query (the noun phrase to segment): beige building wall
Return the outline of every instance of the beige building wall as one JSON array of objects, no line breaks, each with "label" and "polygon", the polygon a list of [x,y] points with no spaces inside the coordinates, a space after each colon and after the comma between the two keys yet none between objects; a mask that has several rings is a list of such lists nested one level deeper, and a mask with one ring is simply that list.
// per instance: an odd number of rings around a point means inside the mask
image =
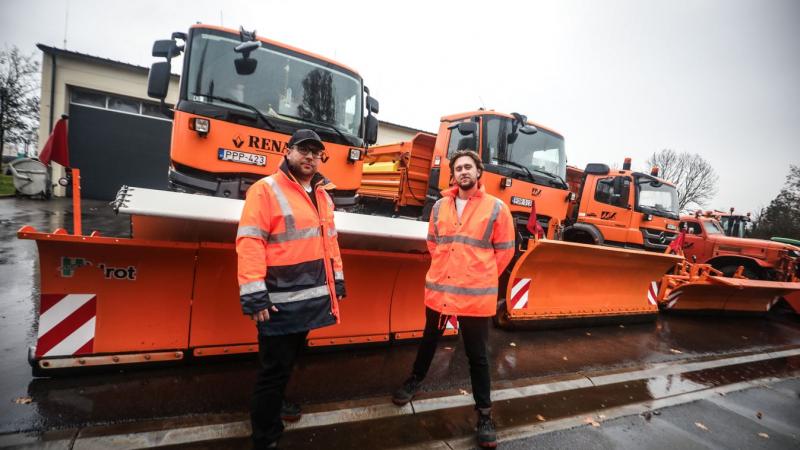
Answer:
[{"label": "beige building wall", "polygon": [[392,144],[394,143],[411,140],[417,133],[422,132],[419,130],[395,124],[384,122],[379,122],[378,137],[376,145]]},{"label": "beige building wall", "polygon": [[[43,55],[40,102],[40,124],[38,138],[38,148],[40,152],[46,143],[53,125],[63,114],[67,114],[69,109],[69,87],[73,86],[145,100],[155,101],[147,96],[147,71],[121,64],[118,68],[110,63],[92,61],[88,58],[76,57],[60,54],[55,55],[56,66],[55,77],[55,85],[51,104],[51,92],[54,55],[46,52]],[[166,102],[175,105],[178,97],[179,79],[178,75],[173,75]],[[56,180],[65,174],[64,168],[53,162],[52,179]],[[58,186],[55,190],[55,195],[64,196],[64,188]],[[53,112],[53,124],[49,123],[51,108]]]}]

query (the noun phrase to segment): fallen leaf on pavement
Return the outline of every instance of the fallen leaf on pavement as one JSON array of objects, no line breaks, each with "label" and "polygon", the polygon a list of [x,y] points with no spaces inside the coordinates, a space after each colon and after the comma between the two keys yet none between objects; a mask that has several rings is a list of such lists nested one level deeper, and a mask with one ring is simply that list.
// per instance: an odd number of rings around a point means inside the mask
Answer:
[{"label": "fallen leaf on pavement", "polygon": [[17,404],[30,404],[32,401],[31,397],[18,397],[20,398],[17,398],[13,401]]},{"label": "fallen leaf on pavement", "polygon": [[765,439],[769,439],[769,435],[766,433],[761,432],[757,434],[759,435],[757,436],[759,436]]},{"label": "fallen leaf on pavement", "polygon": [[444,349],[447,350],[453,350],[453,348],[448,346],[445,346]]},{"label": "fallen leaf on pavement", "polygon": [[699,422],[695,422],[695,425],[699,428],[705,431],[709,431],[707,427],[703,424]]},{"label": "fallen leaf on pavement", "polygon": [[591,417],[586,417],[584,421],[585,421],[585,423],[589,424],[594,427],[598,427],[601,425]]},{"label": "fallen leaf on pavement", "polygon": [[671,352],[675,354],[682,354],[683,352],[681,351],[676,349],[670,348],[670,352]]},{"label": "fallen leaf on pavement", "polygon": [[758,419],[762,419],[763,415],[761,411],[758,411],[756,414],[756,416]]},{"label": "fallen leaf on pavement", "polygon": [[600,415],[599,413],[598,418],[601,420],[605,419],[606,417],[605,415],[601,414]]},{"label": "fallen leaf on pavement", "polygon": [[463,389],[459,389],[459,393],[462,395],[467,395],[468,393],[467,391]]},{"label": "fallen leaf on pavement", "polygon": [[517,345],[517,344],[513,342],[512,341],[509,345],[513,347],[516,347]]},{"label": "fallen leaf on pavement", "polygon": [[536,417],[537,420],[541,421],[545,421],[545,417],[540,414],[537,414]]},{"label": "fallen leaf on pavement", "polygon": [[593,335],[589,332],[584,333],[588,336],[589,336]]},{"label": "fallen leaf on pavement", "polygon": [[565,362],[566,361],[568,360],[567,356],[563,356],[562,358]]},{"label": "fallen leaf on pavement", "polygon": [[625,326],[621,324],[620,323],[619,328],[625,328]]}]

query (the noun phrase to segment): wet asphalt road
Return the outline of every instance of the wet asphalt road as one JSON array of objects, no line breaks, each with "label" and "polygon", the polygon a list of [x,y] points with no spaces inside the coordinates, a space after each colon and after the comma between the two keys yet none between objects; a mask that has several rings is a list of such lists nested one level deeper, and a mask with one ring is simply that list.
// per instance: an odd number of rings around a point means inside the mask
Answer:
[{"label": "wet asphalt road", "polygon": [[[71,230],[71,207],[68,199],[46,201],[0,198],[0,400],[0,433],[70,427],[199,414],[239,414],[248,410],[250,392],[256,370],[253,357],[174,367],[143,369],[51,379],[32,379],[26,357],[27,348],[35,342],[35,312],[38,301],[36,243],[16,239],[16,231],[26,223],[44,232],[61,227]],[[522,379],[543,377],[602,368],[623,368],[684,358],[780,348],[800,345],[800,324],[795,319],[735,318],[700,318],[680,316],[661,316],[655,323],[556,330],[507,332],[493,329],[490,338],[494,386],[501,387]],[[289,396],[304,405],[388,395],[407,375],[417,349],[414,343],[390,346],[309,353],[299,364],[289,388]],[[458,339],[445,340],[436,356],[424,389],[428,391],[448,391],[469,385],[468,366]],[[100,230],[104,235],[129,236],[128,217],[116,217],[104,202],[84,201],[84,231]]]}]

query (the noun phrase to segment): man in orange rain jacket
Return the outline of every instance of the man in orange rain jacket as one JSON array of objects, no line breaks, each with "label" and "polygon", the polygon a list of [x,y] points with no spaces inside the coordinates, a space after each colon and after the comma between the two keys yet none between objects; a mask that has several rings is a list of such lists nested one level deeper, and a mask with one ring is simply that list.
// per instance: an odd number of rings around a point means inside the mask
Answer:
[{"label": "man in orange rain jacket", "polygon": [[339,323],[338,300],[345,296],[343,270],[333,218],[334,205],[326,190],[335,187],[318,172],[319,161],[325,158],[324,145],[313,130],[299,130],[290,138],[285,159],[276,173],[253,184],[248,190],[237,234],[238,278],[242,311],[257,321],[260,369],[254,392],[251,416],[253,442],[256,448],[274,448],[284,428],[282,420],[298,420],[301,414],[300,407],[284,401],[284,393],[297,355],[304,346],[309,330]]},{"label": "man in orange rain jacket", "polygon": [[431,256],[431,265],[426,277],[425,293],[426,325],[411,376],[393,396],[393,403],[403,406],[414,397],[431,364],[439,337],[443,334],[447,322],[457,316],[467,356],[469,360],[473,395],[478,413],[478,443],[483,447],[496,447],[496,435],[491,418],[490,379],[487,350],[489,320],[497,311],[498,277],[510,262],[514,254],[515,234],[512,216],[507,206],[500,200],[486,193],[479,181],[483,170],[482,162],[475,151],[460,150],[451,158],[449,166],[457,185],[443,192],[443,197],[433,207],[429,223],[428,246]]}]

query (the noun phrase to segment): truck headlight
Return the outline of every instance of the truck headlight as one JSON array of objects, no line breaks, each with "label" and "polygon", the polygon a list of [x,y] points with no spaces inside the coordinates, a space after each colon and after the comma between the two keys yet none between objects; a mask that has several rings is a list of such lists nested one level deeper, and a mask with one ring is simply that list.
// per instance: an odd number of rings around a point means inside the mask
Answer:
[{"label": "truck headlight", "polygon": [[362,151],[361,149],[353,148],[352,147],[349,151],[348,156],[348,161],[353,163],[360,160],[361,159]]}]

